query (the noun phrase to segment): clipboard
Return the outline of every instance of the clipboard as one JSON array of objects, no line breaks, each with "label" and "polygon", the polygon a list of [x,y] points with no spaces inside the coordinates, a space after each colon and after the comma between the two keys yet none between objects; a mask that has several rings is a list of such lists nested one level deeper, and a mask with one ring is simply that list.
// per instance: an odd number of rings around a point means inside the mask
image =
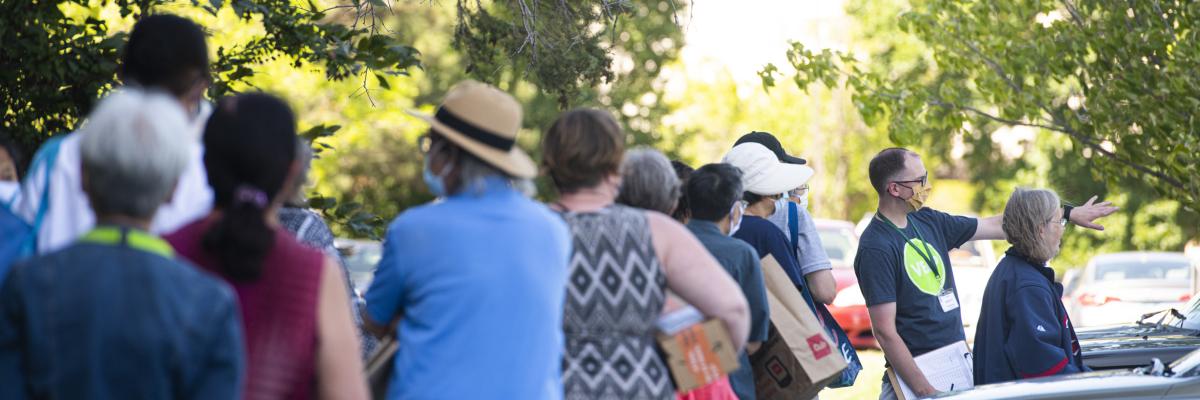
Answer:
[{"label": "clipboard", "polygon": [[[960,391],[974,389],[973,362],[971,351],[965,341],[959,341],[913,358],[915,362],[932,386],[940,392]],[[898,399],[903,400],[914,400],[919,399],[908,386],[899,376],[892,367],[887,367],[886,374]]]}]

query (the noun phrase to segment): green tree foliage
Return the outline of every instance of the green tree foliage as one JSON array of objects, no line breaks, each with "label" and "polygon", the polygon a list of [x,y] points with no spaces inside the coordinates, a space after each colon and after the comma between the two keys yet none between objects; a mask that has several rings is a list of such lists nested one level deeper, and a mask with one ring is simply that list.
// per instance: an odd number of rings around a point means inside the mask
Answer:
[{"label": "green tree foliage", "polygon": [[[1189,2],[1019,1],[1014,2],[918,0],[907,3],[883,0],[855,0],[847,7],[864,28],[859,54],[812,50],[796,43],[788,52],[794,83],[803,89],[813,85],[850,88],[856,108],[868,124],[886,129],[892,142],[922,148],[945,162],[944,175],[964,174],[980,187],[975,205],[988,212],[999,211],[1015,184],[1053,186],[1069,201],[1082,201],[1092,193],[1116,200],[1124,211],[1106,223],[1120,234],[1085,233],[1067,240],[1080,257],[1103,246],[1110,250],[1135,249],[1177,249],[1195,233],[1195,211],[1200,205],[1195,156],[1200,149],[1198,123],[1190,116],[1200,101],[1199,54],[1195,42],[1198,5]],[[994,136],[1012,132],[1012,127],[1027,127],[1038,133],[1016,157],[1003,153]],[[773,86],[780,73],[776,66],[767,66],[760,74],[766,87]],[[954,165],[951,154],[957,145],[964,165]],[[1174,233],[1154,232],[1166,224]]]},{"label": "green tree foliage", "polygon": [[[133,22],[142,16],[160,12],[181,14],[200,21],[214,38],[208,45],[214,53],[212,69],[214,81],[209,93],[213,98],[255,88],[256,74],[267,64],[285,64],[293,71],[313,66],[323,70],[321,78],[330,81],[362,81],[361,89],[366,92],[371,76],[385,84],[385,77],[408,74],[410,68],[419,66],[418,51],[389,34],[383,27],[388,5],[379,0],[319,5],[314,1],[301,3],[288,0],[176,1],[157,0],[88,2],[66,1],[8,2],[0,19],[0,40],[7,44],[0,48],[0,100],[5,110],[2,128],[31,150],[51,135],[73,130],[97,98],[117,84],[116,72],[120,49]],[[378,233],[383,221],[355,202],[316,197],[312,204],[334,223],[357,236],[372,236]],[[338,127],[320,125],[303,133],[311,139],[329,138]],[[227,35],[222,28],[233,28],[219,17],[231,15],[244,35]],[[318,142],[317,151],[331,148]]]},{"label": "green tree foliage", "polygon": [[[628,133],[630,145],[659,145],[663,137],[659,129],[660,119],[670,112],[660,100],[663,95],[663,83],[659,78],[663,68],[677,58],[683,43],[683,34],[676,18],[684,11],[675,0],[581,2],[571,1],[534,1],[496,2],[486,5],[471,1],[459,0],[455,8],[454,48],[460,53],[466,72],[470,77],[506,88],[527,101],[527,128],[544,129],[564,109],[585,106],[601,107],[615,110]],[[523,83],[535,87],[534,95],[530,97],[520,95],[519,88]]]},{"label": "green tree foliage", "polygon": [[[58,1],[6,1],[0,21],[0,39],[5,45],[0,48],[0,101],[4,109],[3,128],[27,146],[34,147],[50,135],[73,130],[81,117],[86,114],[97,97],[114,85],[119,52],[127,33],[125,29],[117,29],[99,15],[101,10],[114,9],[120,15],[119,24],[156,12],[203,12],[215,17],[221,10],[229,10],[241,20],[261,26],[261,32],[232,43],[209,43],[216,50],[213,61],[214,83],[209,95],[218,96],[229,93],[231,87],[248,82],[262,62],[284,59],[297,69],[311,64],[323,67],[327,79],[367,78],[369,74],[402,74],[418,63],[418,52],[379,30],[381,16],[377,11],[387,6],[378,0],[321,7],[314,2],[297,3],[287,0],[221,0],[181,2],[158,0],[92,2],[62,0]],[[63,11],[81,8],[82,12],[69,13]]]},{"label": "green tree foliage", "polygon": [[831,87],[843,81],[856,91],[856,103],[865,120],[886,123],[894,142],[916,143],[925,135],[948,137],[963,130],[966,123],[981,118],[1000,124],[1030,126],[1061,133],[1071,139],[1085,156],[1097,155],[1096,166],[1108,175],[1146,178],[1161,192],[1195,210],[1200,204],[1200,184],[1191,179],[1200,171],[1194,156],[1200,149],[1199,123],[1189,116],[1200,103],[1200,73],[1195,67],[1200,60],[1198,48],[1190,45],[1196,38],[1199,7],[1191,2],[1138,2],[1126,3],[1091,1],[1054,3],[1038,1],[986,2],[937,1],[914,1],[911,9],[896,20],[902,30],[917,37],[932,50],[934,72],[931,79],[898,79],[864,68],[850,55],[830,51],[814,52],[798,44],[789,51],[789,59],[797,71],[796,84],[821,83]]},{"label": "green tree foliage", "polygon": [[517,96],[526,106],[526,132],[520,145],[537,157],[538,133],[566,107],[595,106],[616,109],[634,144],[659,144],[659,120],[670,111],[661,101],[660,68],[674,60],[683,42],[674,2],[476,2],[451,4],[373,0],[77,1],[63,0],[12,5],[0,22],[0,37],[6,44],[0,51],[0,93],[6,112],[4,127],[31,148],[52,134],[72,130],[97,97],[114,86],[118,51],[135,19],[146,13],[169,12],[193,18],[209,31],[215,81],[210,98],[253,89],[282,95],[296,109],[304,135],[314,140],[319,159],[314,162],[315,191],[310,205],[325,212],[342,235],[377,236],[382,222],[410,206],[431,200],[420,179],[421,157],[413,143],[426,125],[402,113],[407,109],[432,109],[452,84],[469,77],[493,83]]},{"label": "green tree foliage", "polygon": [[[541,133],[566,108],[588,106],[614,110],[628,133],[630,145],[656,145],[669,153],[678,148],[678,136],[664,137],[660,121],[672,108],[662,100],[661,68],[676,59],[683,40],[670,2],[632,2],[610,11],[618,14],[611,20],[602,13],[585,16],[583,9],[570,8],[580,20],[570,24],[583,24],[586,17],[599,33],[585,39],[552,38],[539,32],[538,57],[530,45],[522,46],[524,24],[520,12],[508,9],[520,4],[503,2],[460,4],[396,4],[389,27],[395,36],[421,50],[423,68],[409,76],[389,79],[391,89],[376,94],[388,98],[376,107],[367,107],[338,101],[333,108],[354,121],[346,124],[345,132],[331,142],[338,150],[317,162],[320,193],[363,202],[379,215],[390,218],[406,208],[432,199],[421,180],[422,158],[414,146],[415,138],[427,129],[425,122],[402,115],[404,109],[419,108],[430,113],[453,83],[470,78],[491,83],[513,94],[524,105],[524,129],[518,145],[538,159]],[[347,93],[345,85],[324,85],[295,91],[295,102],[310,103],[306,98],[336,98]],[[553,30],[568,22],[547,18],[538,22],[539,29]],[[538,179],[539,194],[546,200],[554,193],[547,181]],[[329,101],[314,102],[311,113],[322,113],[319,107],[330,108]],[[596,57],[591,63],[579,63],[579,57]],[[540,2],[541,6],[558,6],[559,2]],[[284,83],[271,83],[271,87],[288,86]],[[539,16],[553,13],[537,10]],[[294,88],[280,88],[290,94]]]}]

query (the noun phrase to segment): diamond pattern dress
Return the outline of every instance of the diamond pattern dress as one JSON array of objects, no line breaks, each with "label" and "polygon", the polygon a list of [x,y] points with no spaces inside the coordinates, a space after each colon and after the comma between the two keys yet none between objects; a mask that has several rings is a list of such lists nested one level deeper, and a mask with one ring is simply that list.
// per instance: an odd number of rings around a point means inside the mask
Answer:
[{"label": "diamond pattern dress", "polygon": [[613,205],[596,212],[563,214],[573,236],[573,252],[570,263],[563,324],[566,342],[563,365],[563,382],[566,399],[671,399],[675,396],[666,367],[656,352],[654,324],[664,305],[666,277],[654,251],[645,211],[618,205]]}]

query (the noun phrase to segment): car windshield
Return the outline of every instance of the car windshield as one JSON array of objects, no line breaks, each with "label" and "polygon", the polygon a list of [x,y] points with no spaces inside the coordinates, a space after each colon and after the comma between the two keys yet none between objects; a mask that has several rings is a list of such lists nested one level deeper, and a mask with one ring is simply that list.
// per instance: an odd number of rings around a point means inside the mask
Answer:
[{"label": "car windshield", "polygon": [[854,242],[852,231],[846,229],[834,228],[819,228],[818,233],[822,245],[831,261],[847,266],[853,266],[853,258],[857,249]]},{"label": "car windshield", "polygon": [[1188,263],[1183,261],[1151,261],[1147,262],[1114,262],[1095,265],[1094,280],[1100,282],[1117,282],[1129,280],[1163,280],[1178,283],[1184,287],[1190,283],[1190,269]]},{"label": "car windshield", "polygon": [[1200,330],[1200,297],[1194,297],[1179,310],[1184,319],[1181,319],[1172,313],[1168,313],[1163,320],[1163,324],[1193,330]]}]

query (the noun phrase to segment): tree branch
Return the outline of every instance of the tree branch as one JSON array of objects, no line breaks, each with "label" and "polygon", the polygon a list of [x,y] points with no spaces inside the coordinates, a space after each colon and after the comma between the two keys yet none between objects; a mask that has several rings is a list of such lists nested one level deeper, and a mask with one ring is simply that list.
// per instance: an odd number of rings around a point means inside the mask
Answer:
[{"label": "tree branch", "polygon": [[1072,19],[1078,27],[1082,29],[1085,25],[1083,20],[1079,13],[1077,6],[1074,5],[1071,0],[1061,0],[1067,10]]},{"label": "tree branch", "polygon": [[974,44],[966,40],[961,40],[968,48],[986,64],[1003,80],[1016,92],[1020,93],[1024,90],[1012,80],[1004,69],[995,61],[981,52]]},{"label": "tree branch", "polygon": [[1047,125],[1003,118],[988,113],[973,107],[943,102],[939,100],[931,100],[927,104],[943,108],[964,110],[997,122],[1012,126],[1025,126],[1045,129],[1066,134],[1082,143],[1089,148],[1111,159],[1145,174],[1153,176],[1179,189],[1186,191],[1190,190],[1179,180],[1145,166],[1123,158],[1101,146],[1090,138],[1065,125]]}]

